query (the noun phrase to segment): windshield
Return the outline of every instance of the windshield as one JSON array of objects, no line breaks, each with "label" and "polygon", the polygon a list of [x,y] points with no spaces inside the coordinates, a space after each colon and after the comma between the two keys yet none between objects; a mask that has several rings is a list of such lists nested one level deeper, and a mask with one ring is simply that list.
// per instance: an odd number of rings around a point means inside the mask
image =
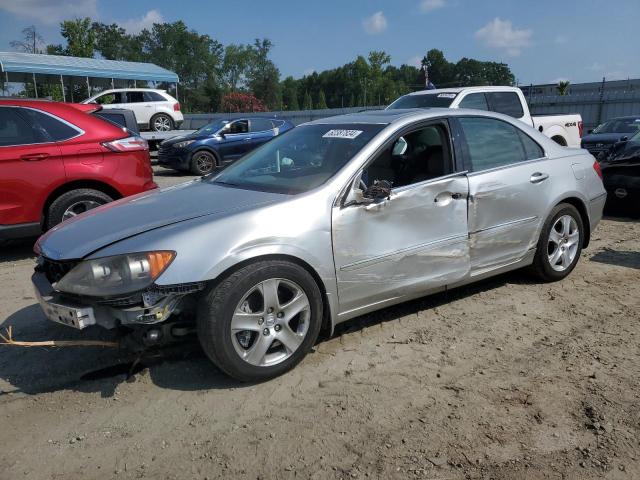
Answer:
[{"label": "windshield", "polygon": [[428,108],[433,107],[448,108],[458,94],[449,92],[448,93],[432,93],[412,95],[406,95],[398,99],[386,108],[389,109],[398,109],[421,108]]},{"label": "windshield", "polygon": [[592,133],[598,134],[613,133],[635,133],[640,131],[640,118],[624,118],[620,119],[616,119],[608,121],[598,126]]},{"label": "windshield", "polygon": [[372,124],[316,124],[297,127],[277,137],[255,150],[251,152],[216,176],[205,177],[205,181],[242,188],[288,194],[305,192],[323,184],[351,160],[386,125]]},{"label": "windshield", "polygon": [[202,127],[198,129],[195,133],[212,134],[217,133],[221,129],[230,122],[227,120],[218,120],[220,121],[213,122]]}]

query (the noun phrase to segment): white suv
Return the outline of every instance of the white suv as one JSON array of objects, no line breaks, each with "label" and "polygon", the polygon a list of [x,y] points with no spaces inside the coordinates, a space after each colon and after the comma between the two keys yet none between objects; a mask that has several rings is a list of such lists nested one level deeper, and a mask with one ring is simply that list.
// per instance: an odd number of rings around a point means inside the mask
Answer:
[{"label": "white suv", "polygon": [[121,108],[128,109],[133,111],[140,129],[149,129],[155,131],[167,131],[179,128],[184,119],[178,101],[163,90],[139,88],[130,88],[126,89],[118,89],[106,90],[83,101],[82,103],[98,103],[105,109],[114,108]]}]

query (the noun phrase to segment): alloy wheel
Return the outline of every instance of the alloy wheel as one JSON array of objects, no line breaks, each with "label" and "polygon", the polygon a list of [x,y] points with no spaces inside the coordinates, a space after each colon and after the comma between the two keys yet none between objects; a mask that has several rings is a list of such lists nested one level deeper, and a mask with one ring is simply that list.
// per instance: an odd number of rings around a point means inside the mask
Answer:
[{"label": "alloy wheel", "polygon": [[548,241],[547,252],[549,263],[553,270],[560,272],[564,271],[570,267],[574,261],[579,248],[580,237],[580,233],[578,225],[575,219],[570,215],[563,215],[556,220],[550,230]]},{"label": "alloy wheel", "polygon": [[67,220],[87,211],[102,205],[101,203],[91,200],[84,200],[74,203],[67,208],[63,214],[62,221]]},{"label": "alloy wheel", "polygon": [[214,166],[214,162],[213,158],[209,155],[205,153],[197,154],[195,160],[198,172],[202,174],[208,173],[212,171]]},{"label": "alloy wheel", "polygon": [[231,322],[231,338],[236,353],[246,362],[255,366],[273,366],[281,363],[293,355],[303,342],[309,330],[311,310],[309,299],[300,286],[289,280],[278,278],[272,278],[261,282],[247,291],[236,307]]},{"label": "alloy wheel", "polygon": [[154,129],[157,131],[167,131],[171,130],[171,122],[169,118],[163,115],[164,116],[159,116],[154,119]]}]

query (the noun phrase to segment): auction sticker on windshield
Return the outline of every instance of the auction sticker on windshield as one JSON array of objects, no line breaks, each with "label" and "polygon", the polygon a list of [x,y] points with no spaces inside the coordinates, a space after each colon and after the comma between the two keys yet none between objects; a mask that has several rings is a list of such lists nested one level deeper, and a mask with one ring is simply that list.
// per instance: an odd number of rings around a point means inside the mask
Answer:
[{"label": "auction sticker on windshield", "polygon": [[359,130],[336,129],[332,129],[323,135],[323,138],[335,138],[354,139],[364,132]]},{"label": "auction sticker on windshield", "polygon": [[457,94],[453,93],[440,93],[439,95],[438,93],[438,98],[455,98]]}]

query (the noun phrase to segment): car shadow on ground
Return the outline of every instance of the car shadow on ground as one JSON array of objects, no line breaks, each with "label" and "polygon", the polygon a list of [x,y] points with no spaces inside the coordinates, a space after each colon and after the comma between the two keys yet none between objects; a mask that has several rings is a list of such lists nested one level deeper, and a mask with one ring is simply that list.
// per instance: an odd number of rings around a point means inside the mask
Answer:
[{"label": "car shadow on ground", "polygon": [[626,267],[636,269],[640,269],[640,252],[632,251],[624,251],[608,249],[600,251],[591,257],[590,260],[595,262],[618,266]]},{"label": "car shadow on ground", "polygon": [[19,240],[7,241],[3,243],[0,243],[0,262],[4,261],[8,261],[10,262],[23,260],[34,257],[33,247],[37,239],[38,238],[28,238]]},{"label": "car shadow on ground", "polygon": [[[152,382],[160,388],[186,391],[239,388],[252,386],[231,379],[216,368],[206,357],[195,338],[172,347],[149,351],[141,356],[118,348],[88,347],[32,347],[28,348],[13,346],[0,345],[0,379],[12,387],[0,392],[0,397],[17,393],[31,395],[62,390],[70,390],[82,392],[99,392],[104,397],[112,397],[122,382],[135,380],[138,375],[149,375]],[[402,317],[437,307],[455,300],[498,288],[506,284],[534,284],[534,280],[524,272],[513,272],[482,281],[471,285],[421,298],[377,311],[354,319],[337,326],[333,336],[349,335],[359,331],[363,328],[397,320]],[[46,320],[36,303],[20,310],[9,317],[2,325],[2,331],[11,326],[15,340],[35,341],[56,340],[118,340],[114,333],[98,328],[90,328],[81,332]],[[325,334],[318,342],[326,341],[329,337]]]}]

